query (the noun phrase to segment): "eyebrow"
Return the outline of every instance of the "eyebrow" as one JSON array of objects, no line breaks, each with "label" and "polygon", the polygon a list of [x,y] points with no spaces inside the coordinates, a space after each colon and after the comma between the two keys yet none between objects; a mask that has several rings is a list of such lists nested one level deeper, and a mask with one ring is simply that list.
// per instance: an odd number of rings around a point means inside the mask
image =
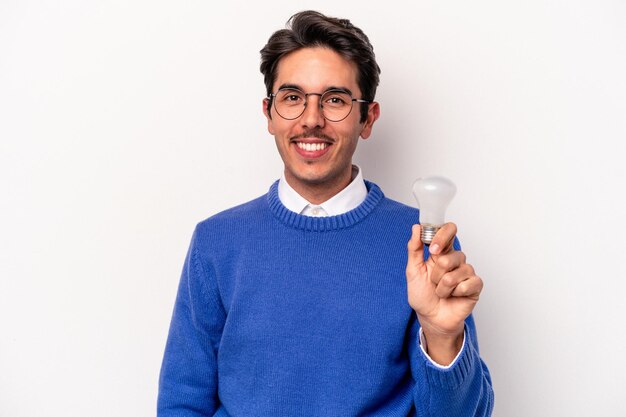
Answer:
[{"label": "eyebrow", "polygon": [[[339,91],[345,92],[352,96],[352,91],[346,87],[332,86],[327,87],[322,93],[324,93],[330,91],[338,90]],[[278,90],[283,89],[296,89],[301,91],[305,90],[300,86],[296,84],[285,83],[281,85],[280,85],[278,89]]]}]

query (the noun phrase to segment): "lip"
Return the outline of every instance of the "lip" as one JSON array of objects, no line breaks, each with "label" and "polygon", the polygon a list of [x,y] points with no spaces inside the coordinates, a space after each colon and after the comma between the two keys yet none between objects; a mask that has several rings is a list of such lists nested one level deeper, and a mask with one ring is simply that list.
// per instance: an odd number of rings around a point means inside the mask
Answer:
[{"label": "lip", "polygon": [[[315,159],[320,158],[328,152],[333,145],[333,143],[328,141],[317,138],[308,138],[304,139],[291,140],[291,144],[299,155],[306,159]],[[308,151],[299,147],[297,143],[313,144],[317,144],[322,143],[326,144],[326,148],[319,150]]]}]

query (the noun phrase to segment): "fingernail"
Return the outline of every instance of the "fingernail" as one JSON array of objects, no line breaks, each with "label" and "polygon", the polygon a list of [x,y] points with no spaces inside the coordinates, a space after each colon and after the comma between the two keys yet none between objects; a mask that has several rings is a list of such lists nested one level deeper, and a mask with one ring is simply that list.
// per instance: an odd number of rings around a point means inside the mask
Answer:
[{"label": "fingernail", "polygon": [[439,252],[440,246],[437,244],[432,244],[429,249],[429,251],[433,254],[437,254]]}]

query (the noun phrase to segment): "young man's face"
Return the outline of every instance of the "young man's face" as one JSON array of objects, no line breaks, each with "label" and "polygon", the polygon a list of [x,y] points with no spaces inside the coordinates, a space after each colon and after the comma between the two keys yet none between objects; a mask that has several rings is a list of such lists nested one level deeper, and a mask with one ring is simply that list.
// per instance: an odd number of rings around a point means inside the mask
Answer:
[{"label": "young man's face", "polygon": [[[264,100],[264,111],[268,121],[268,130],[275,138],[277,147],[285,166],[285,176],[289,184],[298,192],[313,203],[319,203],[323,201],[311,201],[319,196],[327,199],[338,192],[350,183],[352,158],[356,148],[359,136],[366,139],[370,136],[372,127],[379,114],[378,103],[369,104],[368,117],[364,123],[360,123],[360,103],[353,103],[352,111],[345,119],[335,122],[325,120],[319,105],[320,95],[309,95],[304,113],[294,120],[286,120],[277,113],[273,104],[268,113],[267,105],[268,99]],[[338,88],[352,92],[352,97],[359,99],[363,98],[357,83],[357,67],[329,48],[316,47],[301,49],[288,54],[279,61],[277,69],[277,77],[271,92],[275,93],[284,86],[294,86],[305,93],[323,93],[329,90]]]}]

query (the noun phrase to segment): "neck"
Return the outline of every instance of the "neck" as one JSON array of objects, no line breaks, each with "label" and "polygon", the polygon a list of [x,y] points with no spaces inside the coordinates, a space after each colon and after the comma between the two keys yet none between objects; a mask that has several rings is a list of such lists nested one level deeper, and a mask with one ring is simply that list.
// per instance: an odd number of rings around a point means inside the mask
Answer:
[{"label": "neck", "polygon": [[351,165],[350,169],[334,180],[330,182],[306,183],[297,179],[285,170],[285,178],[290,186],[300,195],[312,204],[321,204],[335,196],[349,185],[353,178],[353,170]]}]

